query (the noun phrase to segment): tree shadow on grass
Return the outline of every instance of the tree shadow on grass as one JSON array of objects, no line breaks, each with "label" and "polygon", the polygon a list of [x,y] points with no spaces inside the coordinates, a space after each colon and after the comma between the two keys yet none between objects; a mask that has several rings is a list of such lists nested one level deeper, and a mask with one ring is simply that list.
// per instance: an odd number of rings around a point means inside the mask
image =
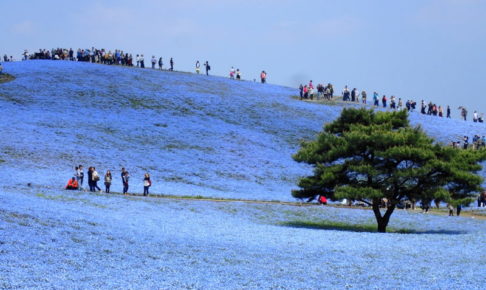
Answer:
[{"label": "tree shadow on grass", "polygon": [[[359,232],[374,233],[378,233],[376,224],[350,224],[341,222],[327,221],[306,221],[299,220],[295,221],[291,221],[285,222],[280,223],[281,226],[297,228],[315,229],[322,230],[332,230],[350,232]],[[452,230],[428,230],[426,231],[400,228],[388,227],[387,229],[387,233],[410,234],[436,234],[453,235],[457,235],[466,234],[466,231]]]}]

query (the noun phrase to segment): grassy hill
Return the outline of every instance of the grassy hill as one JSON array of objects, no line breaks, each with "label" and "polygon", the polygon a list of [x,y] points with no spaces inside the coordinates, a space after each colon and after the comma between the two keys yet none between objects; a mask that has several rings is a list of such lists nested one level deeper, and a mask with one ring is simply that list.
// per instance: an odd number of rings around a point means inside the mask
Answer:
[{"label": "grassy hill", "polygon": [[[110,168],[115,176],[113,190],[121,192],[121,183],[118,179],[120,167],[126,167],[132,175],[132,191],[141,192],[143,173],[151,172],[154,184],[152,191],[159,194],[200,195],[218,197],[281,200],[291,200],[289,192],[299,176],[306,174],[309,169],[292,161],[291,156],[297,149],[300,140],[311,138],[321,129],[323,124],[336,118],[342,107],[303,102],[290,98],[298,92],[290,88],[244,81],[233,81],[225,78],[174,72],[167,72],[72,62],[50,61],[28,61],[5,64],[5,70],[16,76],[17,80],[0,85],[0,129],[5,137],[0,140],[0,165],[4,173],[0,178],[3,184],[25,184],[30,183],[57,188],[62,186],[73,173],[74,165],[95,166],[101,174]],[[411,114],[412,122],[423,126],[427,132],[443,142],[460,139],[463,135],[486,134],[484,125]]]}]

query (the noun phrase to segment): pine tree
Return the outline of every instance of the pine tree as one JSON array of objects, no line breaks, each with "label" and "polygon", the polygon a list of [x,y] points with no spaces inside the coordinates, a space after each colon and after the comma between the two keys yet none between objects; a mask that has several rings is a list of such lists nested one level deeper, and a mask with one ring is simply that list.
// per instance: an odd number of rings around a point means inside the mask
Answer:
[{"label": "pine tree", "polygon": [[[435,199],[447,201],[460,201],[465,202],[479,191],[483,179],[476,174],[482,167],[478,164],[486,158],[485,151],[461,150],[437,144],[423,132],[420,127],[410,127],[407,111],[385,112],[376,112],[372,110],[350,108],[343,110],[341,116],[333,122],[325,126],[324,131],[319,134],[316,140],[302,143],[300,150],[293,157],[296,161],[311,164],[314,168],[314,174],[301,179],[298,184],[301,189],[292,191],[292,195],[297,198],[314,198],[318,195],[324,195],[333,200],[344,198],[364,202],[372,207],[377,223],[379,232],[385,232],[391,216],[398,204],[403,200],[420,201],[427,203]],[[388,206],[383,213],[379,208],[383,198],[388,199]]]}]

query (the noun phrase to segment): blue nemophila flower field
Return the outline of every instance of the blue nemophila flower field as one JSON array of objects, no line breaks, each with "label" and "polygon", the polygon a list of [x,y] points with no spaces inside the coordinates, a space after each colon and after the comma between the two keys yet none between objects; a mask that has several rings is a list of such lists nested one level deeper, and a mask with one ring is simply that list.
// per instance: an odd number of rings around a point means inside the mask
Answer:
[{"label": "blue nemophila flower field", "polygon": [[294,225],[303,220],[329,220],[354,224],[373,223],[370,212],[366,210],[311,206],[298,206],[252,203],[179,200],[68,192],[37,187],[3,186],[0,195],[0,287],[67,288],[206,288],[226,289],[243,288],[383,288],[481,288],[484,281],[486,256],[481,249],[486,241],[486,228],[483,220],[411,213],[397,211],[389,227],[406,228],[416,232],[407,234],[387,234],[308,228]]},{"label": "blue nemophila flower field", "polygon": [[[115,177],[112,191],[122,191],[119,170],[123,165],[131,172],[131,192],[142,192],[143,173],[150,172],[153,180],[152,193],[286,201],[292,200],[290,192],[299,176],[309,174],[311,169],[292,160],[291,155],[297,151],[300,140],[313,138],[326,122],[336,119],[342,107],[302,102],[291,97],[298,93],[295,89],[249,82],[239,82],[221,78],[70,62],[27,61],[5,64],[5,71],[16,76],[16,80],[0,85],[0,170],[0,288],[135,288],[139,289],[168,288],[290,288],[483,288],[486,256],[482,250],[486,241],[485,221],[464,217],[450,217],[398,211],[391,217],[390,228],[408,233],[381,234],[355,231],[353,226],[373,225],[375,221],[370,210],[264,203],[197,201],[193,200],[134,197],[66,191],[61,189],[72,175],[74,165],[95,166],[102,175],[109,168]],[[420,125],[441,143],[461,139],[462,135],[486,134],[483,124],[411,114],[412,123]],[[312,226],[312,222],[319,224],[338,223],[352,226],[337,230],[326,226]]]},{"label": "blue nemophila flower field", "polygon": [[[302,102],[291,98],[298,90],[278,86],[184,73],[175,73],[82,63],[55,61],[28,61],[5,64],[5,71],[17,76],[17,80],[0,86],[0,127],[3,137],[0,141],[0,156],[3,173],[0,182],[31,183],[59,188],[73,175],[75,165],[95,166],[101,174],[111,168],[115,178],[112,190],[121,191],[120,168],[126,166],[132,177],[131,191],[142,192],[142,179],[145,172],[151,173],[153,182],[152,193],[277,200],[291,200],[290,192],[299,177],[310,173],[309,168],[292,160],[291,155],[296,152],[301,140],[313,138],[322,128],[323,124],[336,118],[340,113],[341,107]],[[413,123],[422,125],[428,133],[443,142],[462,139],[462,135],[486,134],[485,126],[481,124],[420,115],[414,112],[411,117]]]}]

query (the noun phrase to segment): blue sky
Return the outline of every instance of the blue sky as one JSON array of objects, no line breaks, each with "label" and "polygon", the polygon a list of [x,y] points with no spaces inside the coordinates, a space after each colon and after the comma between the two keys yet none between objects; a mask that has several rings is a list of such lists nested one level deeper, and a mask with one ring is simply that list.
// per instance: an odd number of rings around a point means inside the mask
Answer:
[{"label": "blue sky", "polygon": [[241,69],[244,79],[258,78],[260,70],[267,70],[269,83],[293,86],[311,79],[316,83],[333,83],[339,92],[344,85],[408,99],[432,101],[440,105],[451,105],[456,117],[458,105],[465,105],[472,114],[473,109],[486,113],[486,17],[486,0],[372,0],[312,1],[198,0],[160,1],[150,0],[128,1],[124,0],[110,1],[57,1],[51,0],[33,1],[2,0],[0,4],[2,35],[0,54],[6,53],[18,58],[25,47],[30,51],[40,48],[65,47],[94,47],[112,49],[118,48],[134,53],[161,56],[167,61],[171,57],[175,59],[176,69],[192,71],[196,60],[211,62],[213,74],[226,76],[231,66]]}]

